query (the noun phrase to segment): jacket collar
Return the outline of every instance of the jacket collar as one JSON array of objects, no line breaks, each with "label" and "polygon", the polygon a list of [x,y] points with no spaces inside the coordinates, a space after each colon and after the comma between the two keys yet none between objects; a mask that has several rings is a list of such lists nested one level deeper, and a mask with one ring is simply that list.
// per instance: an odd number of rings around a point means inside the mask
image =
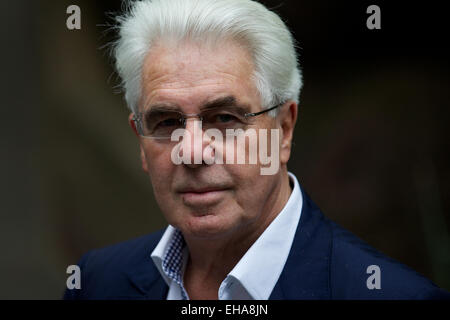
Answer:
[{"label": "jacket collar", "polygon": [[125,272],[124,272],[130,286],[128,291],[122,297],[130,299],[140,299],[163,300],[166,298],[168,290],[168,286],[160,274],[151,258],[150,254],[156,246],[165,231],[163,229],[155,234],[153,234],[150,241],[146,244],[142,246],[142,250],[139,250],[139,256],[137,257],[137,261],[133,262],[131,266],[127,268]]},{"label": "jacket collar", "polygon": [[151,260],[149,255],[149,258],[144,261],[131,270],[128,271],[127,274],[129,280],[136,292],[134,294],[137,298],[155,300],[165,300],[168,292],[168,287],[167,285],[154,265],[153,261]]},{"label": "jacket collar", "polygon": [[283,299],[287,300],[292,299],[298,300],[311,299],[330,299],[330,288],[329,277],[330,273],[331,243],[332,243],[330,226],[326,219],[319,209],[302,189],[303,201],[303,205],[301,217],[297,229],[288,259],[278,281],[273,290],[269,299],[279,300]]}]

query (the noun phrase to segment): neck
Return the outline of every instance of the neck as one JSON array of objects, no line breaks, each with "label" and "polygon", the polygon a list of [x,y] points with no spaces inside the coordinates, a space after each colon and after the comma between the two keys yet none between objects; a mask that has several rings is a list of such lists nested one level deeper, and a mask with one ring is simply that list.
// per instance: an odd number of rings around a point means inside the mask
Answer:
[{"label": "neck", "polygon": [[211,241],[200,239],[185,237],[190,253],[189,259],[184,277],[184,284],[191,298],[208,299],[206,298],[217,299],[217,295],[220,284],[253,244],[281,211],[290,197],[291,191],[287,170],[284,170],[279,183],[275,187],[258,218],[249,224],[242,227],[227,236]]}]

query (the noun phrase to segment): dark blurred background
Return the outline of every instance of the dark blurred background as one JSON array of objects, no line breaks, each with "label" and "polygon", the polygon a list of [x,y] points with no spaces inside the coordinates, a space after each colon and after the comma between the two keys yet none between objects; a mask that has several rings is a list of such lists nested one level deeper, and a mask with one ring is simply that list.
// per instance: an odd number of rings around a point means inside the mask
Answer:
[{"label": "dark blurred background", "polygon": [[[294,148],[289,168],[325,214],[383,252],[427,276],[440,286],[450,290],[450,200],[449,49],[446,9],[438,1],[428,1],[419,6],[406,1],[387,2],[313,0],[295,1],[261,1],[280,14],[292,30],[298,42],[304,81]],[[140,168],[137,140],[127,125],[128,110],[117,88],[118,80],[107,52],[102,46],[116,38],[114,32],[107,32],[108,14],[121,11],[121,1],[60,0],[1,1],[2,25],[2,77],[1,138],[0,275],[0,299],[59,299],[65,287],[67,265],[73,264],[88,250],[136,237],[164,227],[165,223],[153,197],[150,182]],[[69,31],[66,27],[66,9],[71,3],[81,7],[82,30]],[[367,7],[375,3],[381,7],[381,30],[366,29]]]}]

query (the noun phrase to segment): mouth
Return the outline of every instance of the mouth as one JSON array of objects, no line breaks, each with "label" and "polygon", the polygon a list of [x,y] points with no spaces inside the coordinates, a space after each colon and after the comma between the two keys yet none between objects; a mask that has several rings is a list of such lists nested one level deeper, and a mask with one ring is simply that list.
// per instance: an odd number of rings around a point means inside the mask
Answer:
[{"label": "mouth", "polygon": [[221,201],[225,197],[226,193],[230,190],[229,188],[215,187],[206,187],[204,188],[191,188],[185,189],[179,192],[183,200],[184,204],[191,206],[209,206],[217,203]]}]

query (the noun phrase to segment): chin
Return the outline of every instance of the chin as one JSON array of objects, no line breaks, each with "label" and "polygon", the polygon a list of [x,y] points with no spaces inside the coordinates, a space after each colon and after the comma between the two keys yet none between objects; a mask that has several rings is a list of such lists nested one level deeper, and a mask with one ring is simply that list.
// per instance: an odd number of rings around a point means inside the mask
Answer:
[{"label": "chin", "polygon": [[204,238],[209,239],[220,238],[227,235],[232,231],[233,227],[233,223],[224,217],[211,214],[206,214],[204,215],[192,215],[185,221],[182,224],[179,228],[183,233],[184,235],[199,238]]}]

